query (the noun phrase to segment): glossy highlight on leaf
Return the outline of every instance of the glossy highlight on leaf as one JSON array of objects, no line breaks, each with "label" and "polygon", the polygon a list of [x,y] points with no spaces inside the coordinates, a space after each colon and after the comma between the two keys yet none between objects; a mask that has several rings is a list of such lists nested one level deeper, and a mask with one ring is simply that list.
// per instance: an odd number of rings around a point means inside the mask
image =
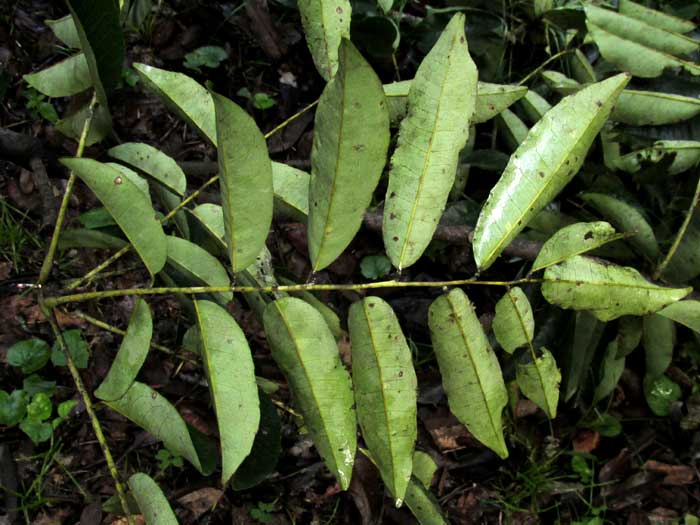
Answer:
[{"label": "glossy highlight on leaf", "polygon": [[571,308],[577,310],[589,310],[598,318],[604,321],[612,320],[623,315],[643,315],[655,312],[670,304],[680,300],[691,292],[692,288],[674,288],[658,286],[648,281],[634,268],[624,267],[582,256],[575,256],[545,270],[542,293],[547,301],[563,308]]},{"label": "glossy highlight on leaf", "polygon": [[460,150],[466,145],[469,124],[475,110],[477,87],[477,71],[468,51],[464,30],[464,15],[459,13],[454,15],[435,45],[421,63],[411,84],[408,99],[408,115],[401,123],[397,147],[392,157],[383,218],[383,237],[387,254],[395,267],[400,270],[411,265],[419,259],[430,242],[454,182]]},{"label": "glossy highlight on leaf", "polygon": [[[380,79],[348,39],[340,43],[338,72],[326,86],[320,99],[315,119],[314,141],[311,156],[311,179],[309,189],[308,245],[313,271],[318,271],[328,266],[344,251],[361,226],[363,214],[368,206],[385,165],[390,138],[388,113]],[[371,138],[367,134],[367,128],[372,130]]]},{"label": "glossy highlight on leaf", "polygon": [[476,438],[503,458],[508,456],[502,425],[502,410],[506,406],[508,398],[499,362],[488,341],[482,327],[466,294],[460,289],[455,289],[434,301],[429,310],[429,325],[434,349],[451,412],[463,423]]},{"label": "glossy highlight on leaf", "polygon": [[163,268],[166,260],[166,237],[149,199],[130,180],[115,169],[92,159],[82,158],[64,158],[60,161],[75,173],[95,194],[112,216],[132,244],[151,274],[155,274]]},{"label": "glossy highlight on leaf", "polygon": [[225,228],[225,237],[230,263],[234,273],[244,270],[252,264],[265,243],[272,218],[273,197],[272,168],[265,140],[253,119],[240,107],[225,97],[213,93],[216,119],[217,143],[221,194]]},{"label": "glossy highlight on leaf", "polygon": [[617,97],[629,80],[629,75],[621,74],[602,82],[594,84],[564,99],[547,113],[532,128],[524,141],[512,156],[499,181],[492,190],[481,212],[475,231],[473,245],[475,259],[479,269],[484,270],[491,265],[509,242],[563,189],[579,170],[592,143],[608,116]]},{"label": "glossy highlight on leaf", "polygon": [[352,348],[352,377],[357,408],[357,415],[364,439],[378,467],[382,478],[399,506],[404,499],[407,486],[411,477],[414,445],[417,435],[417,381],[411,354],[395,314],[388,303],[377,297],[370,296],[352,305],[349,314],[348,323]]},{"label": "glossy highlight on leaf", "polygon": [[137,298],[130,318],[126,333],[123,339],[118,352],[106,377],[94,393],[97,398],[107,401],[112,401],[118,399],[124,395],[135,380],[147,356],[152,336],[153,323],[150,307],[143,299]]},{"label": "glossy highlight on leaf", "polygon": [[312,306],[300,299],[289,297],[275,300],[266,307],[263,318],[265,330],[273,357],[287,378],[293,395],[304,417],[304,421],[321,456],[344,490],[349,487],[356,449],[356,420],[351,380],[340,359],[336,343],[321,314]]},{"label": "glossy highlight on leaf", "polygon": [[533,313],[529,300],[520,287],[515,287],[508,290],[496,305],[493,323],[494,335],[505,351],[512,354],[516,348],[532,343],[535,327]]},{"label": "glossy highlight on leaf", "polygon": [[222,483],[225,485],[251,451],[260,420],[259,400],[252,355],[244,334],[234,319],[225,309],[213,302],[196,300],[195,307],[201,340],[201,353],[217,420],[221,444],[222,462]]}]

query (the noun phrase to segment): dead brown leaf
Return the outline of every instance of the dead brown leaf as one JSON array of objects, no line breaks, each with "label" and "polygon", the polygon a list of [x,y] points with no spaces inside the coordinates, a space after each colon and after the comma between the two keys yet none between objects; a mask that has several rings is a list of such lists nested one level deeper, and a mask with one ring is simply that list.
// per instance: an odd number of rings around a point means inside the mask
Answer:
[{"label": "dead brown leaf", "polygon": [[691,467],[684,465],[671,465],[653,460],[647,460],[643,466],[643,468],[649,471],[666,475],[662,480],[662,484],[669,485],[688,485],[693,483],[695,478],[695,473]]},{"label": "dead brown leaf", "polygon": [[597,448],[600,442],[600,434],[596,431],[588,429],[578,429],[573,438],[573,447],[575,452],[591,453]]},{"label": "dead brown leaf", "polygon": [[212,487],[204,487],[179,498],[177,501],[192,514],[195,520],[205,513],[213,509],[223,495],[223,491]]}]

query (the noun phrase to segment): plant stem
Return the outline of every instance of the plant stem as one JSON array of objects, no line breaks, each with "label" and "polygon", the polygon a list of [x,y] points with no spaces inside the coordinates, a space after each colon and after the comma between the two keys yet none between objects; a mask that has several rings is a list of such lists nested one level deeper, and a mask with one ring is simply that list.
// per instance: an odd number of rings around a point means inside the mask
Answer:
[{"label": "plant stem", "polygon": [[56,319],[52,310],[47,307],[45,302],[40,302],[44,314],[49,321],[50,325],[58,343],[65,357],[68,368],[78,391],[83,401],[87,413],[90,419],[92,426],[114,482],[118,497],[121,504],[129,525],[134,525],[134,521],[129,510],[123,485],[120,480],[118,471],[110,450],[104,435],[99,421],[96,415],[89,395],[82,381],[82,379],[64,340]]},{"label": "plant stem", "polygon": [[700,200],[700,173],[693,198],[691,204],[682,224],[668,252],[662,262],[658,266],[653,276],[655,280],[659,278],[675,254],[695,213],[697,207]]},{"label": "plant stem", "polygon": [[531,278],[524,278],[512,281],[479,281],[471,279],[444,281],[410,281],[406,282],[393,280],[365,283],[335,284],[302,284],[260,287],[252,286],[210,286],[141,288],[121,289],[79,293],[54,297],[46,299],[45,304],[49,307],[53,307],[63,304],[75,302],[84,302],[89,300],[132,295],[161,295],[174,293],[187,294],[198,294],[227,292],[240,293],[267,292],[330,291],[352,291],[387,288],[403,288],[428,287],[435,288],[455,286],[512,286],[531,283],[541,283],[543,279]]},{"label": "plant stem", "polygon": [[[62,227],[64,221],[73,187],[75,183],[76,177],[75,173],[71,171],[69,177],[59,210],[48,251],[43,261],[38,280],[39,285],[45,284],[50,274]],[[88,114],[84,123],[78,145],[75,157],[80,158],[84,154],[85,145],[92,121],[95,106],[97,102],[97,96],[95,92],[88,108]]]}]

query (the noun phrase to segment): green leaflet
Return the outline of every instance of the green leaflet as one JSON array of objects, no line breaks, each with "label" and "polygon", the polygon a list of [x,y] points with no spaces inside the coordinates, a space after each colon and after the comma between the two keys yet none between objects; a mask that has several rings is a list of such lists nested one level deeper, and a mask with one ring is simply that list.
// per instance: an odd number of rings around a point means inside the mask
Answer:
[{"label": "green leaflet", "polygon": [[86,90],[91,87],[92,83],[88,67],[88,63],[85,58],[84,54],[79,53],[40,71],[36,73],[28,74],[23,76],[24,80],[32,87],[38,91],[50,97],[64,97],[71,96]]},{"label": "green leaflet", "polygon": [[234,273],[244,270],[252,264],[265,243],[272,218],[273,195],[271,162],[269,157],[265,140],[253,119],[240,107],[225,97],[213,93],[216,118],[217,144],[220,175],[220,185],[225,228],[225,237],[229,259]]},{"label": "green leaflet", "polygon": [[566,96],[577,92],[584,87],[577,81],[559,72],[550,70],[546,70],[541,73],[542,78],[547,86],[554,91],[562,96]]},{"label": "green leaflet", "polygon": [[670,288],[658,286],[646,280],[633,268],[619,266],[583,256],[575,256],[559,264],[546,269],[542,286],[542,293],[547,301],[563,308],[571,308],[577,310],[589,310],[601,320],[606,321],[625,315],[642,315],[653,313],[670,304],[680,300],[691,292],[693,288]]},{"label": "green leaflet", "polygon": [[582,193],[581,198],[599,212],[619,230],[624,233],[632,233],[629,242],[641,253],[651,259],[656,259],[659,255],[659,248],[652,228],[639,210],[626,202],[609,195],[600,193]]},{"label": "green leaflet", "polygon": [[666,317],[695,331],[696,332],[700,333],[700,301],[694,300],[687,300],[674,303],[657,312],[658,315]]},{"label": "green leaflet", "polygon": [[569,58],[569,65],[573,79],[582,84],[594,83],[598,80],[597,76],[586,56],[577,48]]},{"label": "green leaflet", "polygon": [[474,255],[478,268],[482,270],[490,266],[509,242],[563,189],[579,170],[593,141],[605,122],[618,95],[629,80],[629,75],[621,74],[602,82],[594,84],[564,99],[541,118],[529,132],[526,139],[512,156],[501,177],[489,196],[480,214],[475,231],[473,243]]},{"label": "green leaflet", "polygon": [[625,39],[669,55],[685,55],[699,49],[699,44],[695,40],[650,24],[636,18],[626,16],[588,3],[585,7],[586,20],[603,30]]},{"label": "green leaflet", "polygon": [[618,357],[618,341],[614,340],[608,344],[600,366],[600,378],[593,395],[593,402],[596,403],[610,395],[615,389],[624,370],[626,357]]},{"label": "green leaflet", "polygon": [[[85,142],[85,146],[90,146],[101,141],[108,135],[111,130],[111,118],[109,112],[105,107],[98,105],[94,110],[90,127]],[[76,111],[59,120],[56,124],[56,129],[64,135],[79,142],[81,136],[85,121],[89,113],[89,102]]]},{"label": "green leaflet", "polygon": [[493,323],[493,330],[496,338],[505,351],[512,354],[516,348],[532,343],[535,327],[533,313],[529,300],[520,287],[515,287],[508,290],[496,305]]},{"label": "green leaflet", "polygon": [[[227,272],[218,259],[196,244],[181,238],[173,236],[167,236],[167,264],[174,271],[178,278],[184,280],[186,285],[199,286],[216,286],[229,287],[231,283]],[[232,300],[233,294],[229,291],[224,292],[218,292],[214,294],[220,303],[224,305]],[[168,271],[174,278],[173,272]]]},{"label": "green leaflet", "polygon": [[155,274],[163,268],[166,260],[166,237],[149,199],[140,191],[134,183],[113,168],[91,159],[83,158],[64,158],[60,161],[75,173],[95,194],[112,216],[129,240],[151,274]]},{"label": "green leaflet", "polygon": [[604,329],[605,325],[587,311],[576,312],[575,321],[574,336],[572,344],[569,350],[564,356],[564,401],[568,401],[581,389],[590,370],[590,366]]},{"label": "green leaflet", "polygon": [[691,169],[700,163],[700,142],[688,140],[667,140],[665,141],[657,141],[651,146],[619,157],[615,162],[615,166],[619,169],[629,173],[637,173],[642,169],[644,163],[657,163],[662,161],[666,157],[670,155],[675,155],[670,165],[667,169],[669,175],[675,175]]},{"label": "green leaflet", "polygon": [[[700,113],[700,98],[690,97],[668,93],[649,91],[642,91],[625,89],[620,95],[610,117],[613,120],[635,126],[658,125],[677,123],[691,118]],[[648,110],[653,107],[653,111]]]},{"label": "green leaflet", "polygon": [[73,248],[113,249],[117,250],[122,248],[127,245],[127,242],[120,238],[104,233],[100,231],[81,228],[70,228],[63,231],[60,236],[58,245],[60,250]]},{"label": "green leaflet", "polygon": [[[308,291],[303,290],[296,292],[288,292],[293,297],[297,297],[312,305],[322,315],[335,339],[339,342],[347,333],[341,328],[340,319],[335,311],[312,293]],[[293,285],[298,283],[280,276],[280,283],[284,285]]]},{"label": "green leaflet", "polygon": [[[369,204],[385,165],[390,138],[388,113],[380,80],[349,40],[343,39],[338,50],[339,64],[337,73],[326,86],[321,96],[315,118],[314,140],[311,156],[312,166],[309,193],[308,243],[312,267],[315,272],[328,266],[344,251],[361,226],[364,212]],[[371,140],[367,133],[368,129],[372,129]]]},{"label": "green leaflet", "polygon": [[665,68],[672,68],[681,67],[693,75],[700,75],[700,66],[661,52],[607,31],[587,19],[586,24],[589,34],[598,47],[604,59],[614,64],[620,69],[628,71],[637,77],[650,78],[660,76]]},{"label": "green leaflet", "polygon": [[576,223],[565,227],[559,230],[544,243],[534,263],[530,273],[532,273],[561,262],[569,258],[595,249],[607,243],[620,239],[624,235],[617,234],[612,226],[608,222],[600,221],[587,223]]},{"label": "green leaflet", "polygon": [[506,144],[511,151],[515,151],[526,138],[530,128],[514,113],[507,108],[496,116],[496,121],[498,125],[499,129],[502,133]]},{"label": "green leaflet", "polygon": [[619,0],[618,7],[620,14],[638,19],[658,28],[673,32],[682,33],[686,33],[694,30],[696,26],[693,22],[652,9],[630,0]]},{"label": "green leaflet", "polygon": [[523,394],[543,410],[551,420],[556,417],[557,408],[559,397],[559,386],[561,379],[561,374],[551,353],[543,347],[540,355],[534,361],[516,364],[516,381]]},{"label": "green leaflet", "polygon": [[106,401],[107,405],[133,422],[163,442],[168,449],[188,460],[198,470],[203,473],[203,467],[194,445],[192,437],[185,422],[171,403],[157,392],[146,385],[135,380],[122,397],[113,401]]},{"label": "green leaflet", "polygon": [[225,309],[213,302],[196,300],[195,306],[201,339],[201,352],[216,415],[221,444],[222,464],[222,484],[225,485],[251,451],[260,420],[259,400],[252,355],[244,334],[234,319]]},{"label": "green leaflet", "polygon": [[654,314],[643,317],[643,345],[645,350],[646,360],[646,376],[654,379],[664,374],[671,363],[674,349],[676,332],[674,322],[665,316]]},{"label": "green leaflet", "polygon": [[107,375],[94,393],[97,398],[107,401],[117,400],[125,394],[136,378],[147,356],[152,336],[153,325],[150,307],[143,299],[137,298],[130,318],[128,327],[117,354]]},{"label": "green leaflet", "polygon": [[418,480],[425,487],[429,489],[432,483],[433,478],[437,469],[437,465],[431,456],[427,453],[416,449],[413,454],[413,463],[412,474],[413,478]]},{"label": "green leaflet", "polygon": [[413,467],[413,451],[417,433],[417,381],[411,354],[395,314],[389,304],[377,297],[370,296],[352,305],[349,312],[348,323],[352,349],[352,377],[359,422],[365,442],[377,465],[382,478],[395,499],[397,508],[402,505]]},{"label": "green leaflet", "polygon": [[[527,87],[523,86],[495,84],[478,81],[477,88],[476,108],[471,123],[476,124],[486,122],[523,97],[528,93]],[[387,100],[391,122],[395,123],[400,121],[406,116],[409,90],[412,80],[405,80],[383,85],[383,87]]]},{"label": "green leaflet", "polygon": [[464,30],[464,15],[460,13],[454,15],[437,42],[422,62],[411,85],[408,97],[408,115],[401,123],[397,147],[392,157],[383,218],[383,238],[388,257],[399,270],[408,267],[419,259],[430,242],[455,179],[459,153],[466,143],[469,124],[475,108],[477,88],[477,71],[468,51]]},{"label": "green leaflet", "polygon": [[433,301],[429,311],[429,326],[434,349],[451,412],[463,423],[476,438],[503,458],[509,456],[502,430],[502,410],[506,406],[508,397],[498,360],[490,346],[468,297],[461,289],[455,289]]},{"label": "green leaflet", "polygon": [[192,126],[205,138],[216,146],[216,125],[214,111],[214,104],[211,96],[207,90],[193,79],[184,74],[168,71],[144,64],[134,62],[133,66],[145,86],[152,92],[158,96],[165,105]]},{"label": "green leaflet", "polygon": [[108,155],[148,175],[180,196],[184,196],[186,189],[186,176],[175,160],[152,146],[142,143],[123,143],[108,150]]},{"label": "green leaflet", "polygon": [[300,299],[288,297],[277,300],[266,307],[263,318],[265,330],[273,357],[287,378],[293,395],[304,417],[304,421],[321,456],[344,490],[349,487],[356,449],[356,421],[352,388],[349,375],[341,363],[336,343],[321,314],[312,306]]},{"label": "green leaflet", "polygon": [[140,512],[143,516],[146,524],[151,525],[177,525],[178,521],[166,498],[161,490],[154,480],[144,473],[138,473],[133,475],[129,478],[128,483],[132,495],[136,501]]},{"label": "green leaflet", "polygon": [[522,99],[520,99],[519,103],[529,121],[533,124],[540,120],[544,115],[548,111],[552,108],[551,104],[535,91],[529,90]]},{"label": "green leaflet", "polygon": [[80,49],[81,45],[80,40],[75,23],[71,15],[67,15],[61,18],[53,20],[45,20],[44,22],[52,31],[56,37],[60,41],[70,48],[75,49]]},{"label": "green leaflet", "polygon": [[439,503],[430,491],[417,478],[412,477],[407,488],[405,502],[420,525],[447,525],[448,522],[442,513]]},{"label": "green leaflet", "polygon": [[350,26],[352,10],[349,0],[300,0],[297,5],[301,16],[301,20],[308,46],[317,69],[321,76],[328,82],[334,75],[339,66],[338,51],[342,38],[350,38]]},{"label": "green leaflet", "polygon": [[309,190],[310,178],[309,174],[303,171],[279,162],[272,162],[272,177],[274,196],[274,209],[275,213],[289,218],[306,222],[309,211]]}]

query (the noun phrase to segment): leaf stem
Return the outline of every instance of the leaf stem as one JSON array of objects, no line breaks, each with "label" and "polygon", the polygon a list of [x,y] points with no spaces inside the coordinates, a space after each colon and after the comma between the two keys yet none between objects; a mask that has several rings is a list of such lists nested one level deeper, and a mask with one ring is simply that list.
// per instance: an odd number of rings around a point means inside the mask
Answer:
[{"label": "leaf stem", "polygon": [[687,213],[681,226],[666,256],[658,266],[653,276],[655,280],[659,278],[675,254],[683,238],[694,215],[700,199],[700,177],[699,175],[694,195]]},{"label": "leaf stem", "polygon": [[128,525],[134,525],[133,518],[129,510],[123,485],[122,485],[117,468],[101,427],[101,425],[96,415],[89,395],[83,383],[80,375],[61,332],[53,311],[48,308],[45,302],[40,302],[42,310],[48,321],[59,345],[65,357],[67,365],[73,380],[83,402],[99,444],[106,461],[108,468],[113,479],[119,500],[127,519]]},{"label": "leaf stem", "polygon": [[[45,284],[51,272],[54,258],[57,247],[61,229],[64,221],[73,187],[75,183],[76,177],[75,173],[71,171],[62,200],[59,210],[48,251],[43,261],[38,280],[39,285]],[[88,108],[88,114],[84,122],[75,157],[79,159],[83,155],[88,134],[90,129],[95,107],[97,103],[97,95],[95,91]]]},{"label": "leaf stem", "polygon": [[550,63],[559,58],[568,54],[574,53],[577,49],[565,49],[553,55],[546,60],[531,72],[522,79],[517,85],[523,85]]},{"label": "leaf stem", "polygon": [[174,293],[185,294],[198,294],[227,292],[240,293],[267,292],[265,293],[282,292],[315,291],[353,291],[384,288],[407,288],[426,287],[435,288],[455,286],[502,286],[506,287],[523,284],[544,282],[540,278],[523,278],[512,281],[479,281],[471,279],[440,281],[412,281],[406,282],[393,280],[365,283],[333,284],[302,284],[258,287],[254,286],[204,286],[182,287],[163,287],[120,289],[88,292],[52,297],[45,300],[45,304],[49,307],[54,307],[62,304],[114,297],[133,295],[141,296],[146,295],[161,295]]}]

